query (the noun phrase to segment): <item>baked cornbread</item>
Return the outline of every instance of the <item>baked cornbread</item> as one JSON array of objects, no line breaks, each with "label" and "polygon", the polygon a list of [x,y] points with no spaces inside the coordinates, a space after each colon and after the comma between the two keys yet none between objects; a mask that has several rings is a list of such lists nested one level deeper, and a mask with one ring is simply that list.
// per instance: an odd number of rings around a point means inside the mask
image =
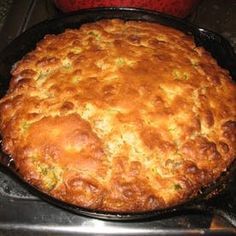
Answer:
[{"label": "baked cornbread", "polygon": [[37,44],[36,48],[13,66],[12,78],[8,92],[0,101],[0,130],[3,150],[12,157],[21,176],[27,181],[41,190],[63,201],[87,208],[115,212],[135,212],[166,208],[182,203],[195,196],[201,188],[210,184],[218,178],[234,160],[236,155],[236,87],[226,70],[219,67],[214,59],[202,48],[195,45],[192,38],[179,31],[159,24],[135,21],[125,21],[114,19],[85,24],[78,29],[69,29],[58,35],[46,35],[44,39]]}]

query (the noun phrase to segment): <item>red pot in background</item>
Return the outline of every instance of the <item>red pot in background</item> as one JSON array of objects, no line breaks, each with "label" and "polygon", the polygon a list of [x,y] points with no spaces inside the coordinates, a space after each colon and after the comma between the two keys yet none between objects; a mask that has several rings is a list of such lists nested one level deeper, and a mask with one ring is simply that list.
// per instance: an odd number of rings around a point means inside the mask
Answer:
[{"label": "red pot in background", "polygon": [[175,16],[183,18],[189,15],[193,9],[201,0],[55,0],[55,3],[58,8],[64,12],[67,12],[76,11],[80,9],[100,7],[126,7],[143,8],[152,10],[156,10],[162,12]]}]

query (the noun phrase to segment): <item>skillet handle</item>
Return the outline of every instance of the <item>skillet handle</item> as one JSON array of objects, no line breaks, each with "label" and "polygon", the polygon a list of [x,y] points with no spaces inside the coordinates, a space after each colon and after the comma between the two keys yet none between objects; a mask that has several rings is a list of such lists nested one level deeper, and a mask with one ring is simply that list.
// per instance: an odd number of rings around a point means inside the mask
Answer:
[{"label": "skillet handle", "polygon": [[232,172],[231,179],[228,183],[227,189],[218,196],[209,201],[209,204],[212,208],[213,209],[213,213],[222,217],[225,219],[235,227],[236,227],[236,184],[235,186],[236,180],[236,172],[234,168],[231,172]]},{"label": "skillet handle", "polygon": [[234,162],[233,164],[232,162],[230,169],[228,170],[228,174],[225,178],[218,182],[219,187],[215,193],[218,195],[211,195],[210,191],[210,195],[206,195],[206,197],[201,199],[197,202],[195,204],[191,204],[186,207],[191,211],[197,211],[214,214],[223,218],[232,225],[236,228],[236,173],[236,162]]},{"label": "skillet handle", "polygon": [[236,196],[233,192],[232,190],[236,190],[236,188],[231,188],[231,191],[227,191],[224,193],[207,200],[204,200],[194,204],[191,204],[187,206],[185,206],[185,210],[192,212],[198,212],[214,214],[223,218],[228,222],[235,227],[236,227],[236,198],[233,196]]},{"label": "skillet handle", "polygon": [[222,217],[225,219],[235,227],[236,227],[236,197],[235,199],[236,193],[236,186],[234,186],[235,180],[234,178],[234,180],[231,184],[230,188],[225,192],[209,202],[209,204],[212,209],[213,213]]},{"label": "skillet handle", "polygon": [[186,206],[180,210],[181,214],[182,212],[193,213],[204,213],[216,215],[221,217],[224,219],[234,227],[236,227],[236,209],[232,209],[231,207],[227,206],[226,207],[227,203],[224,202],[226,201],[222,201],[222,207],[216,206],[212,206],[207,204],[207,202],[202,202],[198,204],[194,204],[192,205]]},{"label": "skillet handle", "polygon": [[[213,211],[213,213],[219,216],[220,216],[226,220],[228,221],[226,222],[228,222],[235,227],[236,227],[236,216],[235,209],[233,212],[231,208],[226,209],[214,208]],[[222,204],[224,204],[223,202]]]}]

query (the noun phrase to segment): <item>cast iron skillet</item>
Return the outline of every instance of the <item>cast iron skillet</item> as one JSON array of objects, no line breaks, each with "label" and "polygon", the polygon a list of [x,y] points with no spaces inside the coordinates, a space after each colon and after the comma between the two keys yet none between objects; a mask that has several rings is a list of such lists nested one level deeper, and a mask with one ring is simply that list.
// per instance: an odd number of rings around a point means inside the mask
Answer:
[{"label": "cast iron skillet", "polygon": [[[213,32],[197,27],[173,17],[168,16],[157,12],[145,10],[129,8],[98,8],[94,9],[82,10],[70,15],[40,23],[28,30],[16,39],[4,49],[0,55],[0,79],[1,83],[0,90],[0,97],[6,93],[10,79],[10,71],[13,64],[19,60],[28,52],[34,49],[37,42],[43,38],[47,34],[57,34],[62,32],[67,28],[78,28],[84,23],[93,22],[101,19],[118,18],[126,20],[140,20],[160,23],[180,30],[194,37],[195,41],[198,46],[202,46],[212,54],[221,66],[229,70],[232,77],[236,79],[236,58],[233,50],[228,42],[221,36]],[[1,152],[0,155],[0,170],[14,176],[16,179],[33,193],[45,200],[57,206],[75,213],[97,218],[109,220],[118,220],[122,221],[131,220],[143,220],[155,217],[155,219],[177,214],[185,214],[190,212],[201,211],[208,213],[216,213],[224,217],[236,226],[236,200],[234,197],[236,194],[236,189],[234,186],[236,182],[236,177],[235,173],[236,165],[236,160],[231,166],[215,183],[201,190],[195,198],[183,204],[163,210],[158,210],[146,212],[129,213],[97,211],[75,206],[56,199],[42,192],[33,186],[25,182],[18,173],[13,161],[10,157]]]}]

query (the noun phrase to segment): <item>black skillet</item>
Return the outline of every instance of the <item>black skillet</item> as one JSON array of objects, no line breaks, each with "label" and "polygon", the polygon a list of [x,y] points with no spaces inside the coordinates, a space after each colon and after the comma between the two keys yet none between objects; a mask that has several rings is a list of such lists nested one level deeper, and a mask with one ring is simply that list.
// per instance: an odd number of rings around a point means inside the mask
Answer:
[{"label": "black skillet", "polygon": [[[194,26],[179,19],[165,15],[161,13],[152,11],[128,8],[99,8],[95,9],[82,10],[72,14],[59,18],[42,22],[31,28],[17,38],[2,51],[0,55],[0,79],[1,83],[0,90],[0,98],[6,93],[9,83],[11,77],[10,72],[12,65],[23,57],[27,53],[35,48],[36,43],[40,40],[47,34],[57,34],[62,32],[67,28],[79,28],[83,23],[93,22],[102,19],[119,18],[125,20],[138,20],[156,22],[178,29],[194,37],[195,41],[198,46],[202,46],[212,54],[221,66],[229,70],[232,77],[236,79],[236,57],[232,48],[228,42],[221,36],[213,32]],[[236,177],[235,173],[236,165],[235,161],[228,170],[213,184],[201,190],[195,198],[183,204],[163,210],[133,213],[109,212],[92,210],[75,206],[56,199],[42,192],[24,181],[17,171],[10,157],[1,152],[0,155],[0,170],[13,176],[22,184],[34,194],[51,203],[57,206],[77,214],[84,215],[91,217],[109,220],[118,220],[122,221],[133,220],[143,220],[153,218],[160,218],[180,214],[192,213],[201,211],[207,213],[215,213],[227,219],[232,224],[236,227],[236,186]]]}]

